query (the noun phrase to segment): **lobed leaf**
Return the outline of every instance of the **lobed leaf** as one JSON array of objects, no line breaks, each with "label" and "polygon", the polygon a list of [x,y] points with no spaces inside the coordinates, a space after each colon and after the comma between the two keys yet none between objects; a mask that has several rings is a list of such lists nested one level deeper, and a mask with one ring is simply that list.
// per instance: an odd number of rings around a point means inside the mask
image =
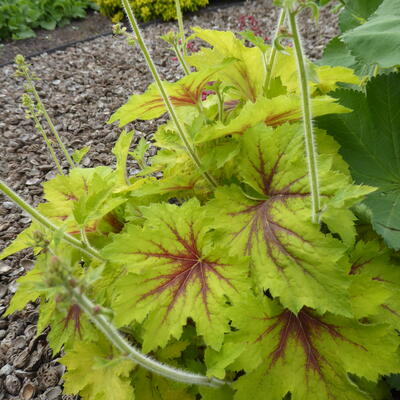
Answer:
[{"label": "lobed leaf", "polygon": [[[248,130],[243,137],[242,161],[238,167],[239,180],[251,190],[233,185],[229,187],[221,187],[216,190],[216,199],[210,202],[210,206],[219,216],[213,224],[227,233],[226,244],[231,250],[232,254],[251,257],[254,276],[258,285],[264,289],[270,289],[273,296],[277,296],[284,305],[296,313],[305,305],[324,312],[328,310],[343,315],[349,315],[349,301],[347,293],[349,282],[347,275],[349,266],[344,256],[347,247],[340,241],[321,232],[318,225],[312,224],[309,219],[310,200],[306,161],[303,156],[303,139],[300,125],[282,125],[276,129],[260,126]],[[341,209],[350,207],[372,189],[367,187],[353,186],[348,175],[330,170],[332,166],[332,155],[321,156],[319,161],[320,183],[323,205],[331,220],[340,217],[345,226],[338,229],[327,220],[328,227],[337,232],[350,236],[349,242],[354,241],[355,230],[347,230],[353,226],[353,213],[342,214]]]},{"label": "lobed leaf", "polygon": [[145,332],[143,344],[144,352],[165,345],[171,337],[179,339],[182,333],[182,328],[189,318],[195,321],[197,333],[203,337],[206,344],[217,349],[221,346],[224,334],[229,331],[229,319],[226,315],[227,302],[238,298],[243,290],[249,290],[246,282],[247,264],[243,259],[227,257],[225,249],[215,246],[209,232],[209,225],[213,217],[193,199],[179,207],[166,204],[155,204],[141,210],[146,220],[144,228],[128,224],[126,233],[116,236],[113,243],[104,249],[103,254],[111,260],[125,265],[127,272],[116,284],[113,306],[115,313],[115,321],[118,326],[126,325],[135,320],[143,324]]},{"label": "lobed leaf", "polygon": [[[231,62],[228,60],[221,60],[221,63],[200,71],[192,73],[173,83],[164,81],[163,85],[172,103],[176,107],[195,107],[201,99],[202,91],[207,84],[216,73]],[[121,127],[137,119],[148,120],[159,117],[167,111],[163,100],[160,95],[158,87],[156,83],[152,83],[148,88],[144,94],[135,94],[130,97],[127,103],[118,109],[109,119],[108,123],[112,123],[118,120]]]},{"label": "lobed leaf", "polygon": [[219,72],[216,76],[229,86],[233,86],[240,96],[253,102],[262,94],[264,79],[265,81],[265,68],[263,62],[263,55],[261,51],[258,47],[248,48],[240,40],[236,38],[233,32],[211,30],[194,27],[192,29],[196,36],[213,46],[213,49],[203,49],[199,52],[186,58],[188,62],[198,70],[201,71],[207,68],[217,65],[226,59],[235,60]]},{"label": "lobed leaf", "polygon": [[341,153],[350,166],[352,175],[357,183],[367,184],[377,186],[379,190],[366,198],[365,203],[372,211],[372,223],[374,228],[385,240],[389,247],[400,249],[400,112],[400,74],[380,75],[370,80],[366,88],[366,96],[362,93],[343,89],[336,91],[333,95],[340,100],[341,104],[354,110],[353,112],[346,115],[331,115],[318,118],[318,125],[328,131],[341,145]]},{"label": "lobed leaf", "polygon": [[[232,309],[233,325],[239,330],[232,334],[225,345],[235,352],[240,352],[239,356],[229,369],[238,371],[242,369],[247,372],[234,385],[237,390],[235,400],[246,400],[250,398],[256,400],[281,399],[290,391],[292,400],[314,399],[319,400],[334,399],[353,400],[370,399],[369,395],[358,388],[349,378],[348,374],[353,373],[374,382],[382,375],[398,371],[400,367],[399,356],[397,352],[398,340],[394,331],[388,332],[386,325],[362,324],[355,320],[328,314],[320,315],[306,308],[302,309],[297,315],[266,298],[249,298],[238,306]],[[209,357],[209,363],[213,361],[214,357]]]}]

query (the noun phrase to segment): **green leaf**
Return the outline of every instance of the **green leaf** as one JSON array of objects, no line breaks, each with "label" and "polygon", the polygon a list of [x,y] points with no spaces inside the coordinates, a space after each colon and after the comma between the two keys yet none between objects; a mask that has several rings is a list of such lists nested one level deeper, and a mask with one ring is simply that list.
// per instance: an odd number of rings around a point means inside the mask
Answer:
[{"label": "green leaf", "polygon": [[4,316],[9,315],[18,310],[22,310],[26,305],[28,303],[32,301],[33,302],[42,294],[40,287],[43,281],[42,272],[38,268],[34,268],[25,275],[17,279],[17,291],[12,298],[9,306]]},{"label": "green leaf", "polygon": [[340,66],[344,66],[350,68],[354,68],[358,63],[356,58],[352,55],[350,51],[345,44],[338,36],[329,41],[325,48],[323,53],[323,57],[320,63],[322,65]]},{"label": "green leaf", "polygon": [[236,91],[240,96],[253,102],[262,94],[263,86],[265,79],[265,68],[263,62],[263,55],[259,47],[247,48],[240,40],[236,38],[233,32],[225,31],[208,30],[195,27],[193,30],[197,36],[213,46],[213,49],[203,49],[197,53],[187,57],[189,64],[195,67],[200,71],[217,65],[227,59],[236,60],[227,66],[216,75],[216,78],[227,84],[236,88]]},{"label": "green leaf", "polygon": [[73,154],[72,153],[72,157],[75,162],[75,163],[79,164],[88,152],[90,150],[90,146],[85,146],[80,149],[75,150]]},{"label": "green leaf", "polygon": [[33,238],[33,233],[38,230],[40,231],[42,229],[40,225],[34,222],[28,227],[24,230],[0,253],[0,260],[5,258],[22,250],[29,247],[33,246],[35,242]]},{"label": "green leaf", "polygon": [[133,131],[128,132],[122,131],[117,141],[112,150],[112,152],[116,157],[117,161],[116,170],[116,181],[117,185],[124,187],[128,184],[128,180],[126,168],[126,164],[130,146],[135,132]]},{"label": "green leaf", "polygon": [[[353,69],[356,74],[361,77],[371,75],[373,71],[374,67],[369,65],[365,64],[352,55],[350,51],[346,45],[339,37],[335,37],[328,43],[324,50],[323,57],[319,62],[320,65],[341,66]],[[332,88],[333,91],[336,88]]]},{"label": "green leaf", "polygon": [[343,34],[342,39],[348,47],[352,54],[362,60],[367,64],[376,64],[383,68],[390,68],[400,64],[400,3],[396,0],[384,0],[377,10],[367,22]]},{"label": "green leaf", "polygon": [[379,242],[359,242],[350,256],[352,265],[350,272],[354,278],[350,291],[352,298],[352,305],[355,316],[359,319],[366,317],[371,321],[381,323],[386,323],[392,325],[395,329],[400,329],[400,267],[393,264],[390,260],[391,252],[381,246]]},{"label": "green leaf", "polygon": [[75,220],[79,226],[83,227],[94,221],[98,220],[109,213],[117,207],[126,201],[126,199],[119,197],[113,197],[114,185],[114,181],[108,177],[104,177],[96,173],[95,173],[90,181],[91,185],[85,192],[80,198],[75,201],[72,210]]},{"label": "green leaf", "polygon": [[369,396],[349,380],[348,372],[372,381],[377,381],[379,376],[398,371],[400,367],[397,334],[393,331],[389,331],[385,325],[362,324],[355,320],[328,314],[322,316],[308,309],[301,310],[297,315],[264,297],[262,298],[251,298],[239,305],[232,308],[233,326],[239,330],[231,334],[226,343],[231,348],[240,348],[241,354],[229,369],[237,371],[244,369],[246,373],[233,385],[237,390],[235,400],[249,400],[280,399],[290,391],[292,400],[303,400],[307,399],[322,400],[338,398],[345,400],[368,400]]},{"label": "green leaf", "polygon": [[[159,117],[167,111],[163,100],[159,93],[156,83],[152,83],[144,94],[136,94],[131,96],[126,104],[119,108],[109,119],[108,123],[112,123],[119,120],[119,126],[123,126],[132,121],[137,119],[148,120]],[[192,73],[173,83],[167,82],[163,82],[166,91],[169,96],[172,103],[175,107],[196,107],[197,103],[201,100],[201,95],[204,88],[218,70],[222,69],[227,63],[222,62],[210,68],[197,72]]]},{"label": "green leaf", "polygon": [[[304,305],[318,309],[322,312],[329,311],[348,316],[350,307],[347,290],[350,283],[347,274],[349,265],[343,256],[346,248],[342,242],[322,233],[317,225],[311,223],[309,215],[311,206],[306,161],[303,155],[303,138],[300,124],[286,125],[273,129],[260,125],[247,131],[243,137],[241,162],[238,168],[239,180],[253,191],[251,195],[237,186],[221,187],[216,190],[216,199],[210,203],[218,217],[213,225],[227,232],[227,243],[233,255],[251,255],[254,276],[259,287],[270,290],[273,296],[277,296],[283,304],[294,312],[298,312]],[[354,241],[355,230],[347,231],[352,228],[353,220],[351,212],[344,216],[341,210],[349,207],[372,190],[367,187],[353,186],[349,176],[337,171],[332,171],[333,157],[331,148],[326,155],[320,152],[319,163],[319,175],[322,205],[332,220],[340,217],[350,241]],[[328,227],[335,231],[335,227],[327,220]]]},{"label": "green leaf", "polygon": [[354,112],[344,115],[331,115],[318,118],[318,125],[328,131],[341,145],[341,153],[350,166],[352,175],[357,182],[378,187],[378,191],[369,195],[364,203],[372,210],[372,223],[374,228],[385,240],[389,246],[396,249],[400,249],[400,115],[398,111],[400,107],[400,74],[380,75],[370,80],[366,88],[366,97],[363,93],[347,90],[339,90],[334,93],[335,97],[340,99],[341,104],[354,110]]},{"label": "green leaf", "polygon": [[[298,122],[302,117],[300,97],[294,94],[292,95],[283,95],[268,99],[260,96],[255,103],[247,102],[244,106],[240,114],[226,125],[221,122],[216,123],[214,126],[204,126],[197,134],[194,140],[198,143],[205,142],[229,135],[243,135],[249,128],[254,126],[263,121],[266,125],[275,127],[283,124],[287,122]],[[334,99],[328,96],[319,96],[312,99],[313,116],[324,115],[330,113],[342,113],[349,112],[350,110],[336,103]]]},{"label": "green leaf", "polygon": [[190,317],[196,324],[196,331],[209,346],[217,349],[221,346],[224,334],[230,330],[229,319],[226,315],[227,299],[234,301],[242,292],[247,290],[246,277],[248,270],[246,259],[228,257],[224,248],[215,245],[208,231],[213,216],[193,198],[179,207],[168,204],[155,204],[142,209],[146,222],[143,229],[133,225],[127,225],[127,232],[114,238],[114,242],[103,249],[103,255],[113,261],[126,265],[127,274],[116,283],[113,306],[115,313],[115,323],[119,326],[126,325],[135,320],[143,325],[145,331],[143,349],[146,352],[161,346],[165,346],[171,337],[179,339],[182,334],[182,328]]},{"label": "green leaf", "polygon": [[266,53],[270,47],[270,46],[265,43],[264,39],[258,36],[256,36],[252,30],[247,30],[243,32],[240,32],[240,34],[243,38],[259,48],[263,53]]},{"label": "green leaf", "polygon": [[[67,368],[67,372],[63,375],[64,383],[64,390],[66,393],[75,394],[79,393],[83,400],[134,400],[134,394],[129,377],[130,373],[135,367],[132,361],[117,359],[120,357],[104,338],[95,343],[87,342],[77,342],[74,347],[65,355],[60,360]],[[115,357],[117,362],[112,362]]]},{"label": "green leaf", "polygon": [[361,0],[344,0],[345,6],[347,10],[355,15],[360,18],[366,19],[373,13],[374,13],[379,6],[382,2],[382,0],[367,0],[369,1]]},{"label": "green leaf", "polygon": [[147,142],[145,138],[141,137],[133,152],[128,153],[138,162],[139,166],[144,165],[144,158],[146,153],[150,146],[150,143]]},{"label": "green leaf", "polygon": [[196,399],[195,395],[191,394],[187,388],[183,385],[167,379],[157,376],[142,368],[136,372],[134,379],[135,395],[137,399],[150,400],[194,400]]},{"label": "green leaf", "polygon": [[115,183],[115,175],[111,168],[107,167],[98,167],[94,168],[76,168],[70,171],[69,176],[59,176],[43,184],[44,188],[45,196],[49,203],[39,204],[38,209],[46,216],[52,219],[57,225],[61,225],[69,233],[75,234],[79,232],[81,227],[85,225],[86,233],[105,233],[119,231],[121,228],[121,224],[111,212],[118,206],[127,200],[122,197],[113,194]]}]

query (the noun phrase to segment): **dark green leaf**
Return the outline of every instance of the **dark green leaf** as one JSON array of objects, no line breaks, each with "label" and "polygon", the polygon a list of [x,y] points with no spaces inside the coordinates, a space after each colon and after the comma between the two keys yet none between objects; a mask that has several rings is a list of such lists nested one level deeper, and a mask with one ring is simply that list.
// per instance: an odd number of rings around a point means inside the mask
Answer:
[{"label": "dark green leaf", "polygon": [[345,33],[342,37],[352,54],[359,58],[368,64],[376,64],[384,68],[390,68],[400,64],[400,2],[397,0],[385,0],[378,9],[376,13],[365,23]]},{"label": "dark green leaf", "polygon": [[318,125],[329,132],[342,145],[341,152],[344,158],[350,165],[352,174],[357,182],[379,187],[378,191],[369,195],[364,203],[372,210],[372,221],[374,229],[383,237],[389,246],[396,249],[400,249],[400,106],[400,74],[392,74],[378,76],[369,82],[366,89],[366,97],[360,92],[345,90],[338,90],[333,95],[340,99],[341,104],[353,109],[353,113],[318,117]]}]

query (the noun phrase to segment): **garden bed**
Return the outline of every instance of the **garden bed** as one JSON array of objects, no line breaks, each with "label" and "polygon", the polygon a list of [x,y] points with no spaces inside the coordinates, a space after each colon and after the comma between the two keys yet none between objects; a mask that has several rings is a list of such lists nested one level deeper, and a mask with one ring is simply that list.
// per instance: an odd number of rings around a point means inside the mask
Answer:
[{"label": "garden bed", "polygon": [[[126,101],[130,93],[143,91],[152,80],[140,53],[129,48],[123,40],[106,35],[59,50],[31,58],[32,70],[44,79],[36,84],[50,115],[69,149],[76,149],[89,144],[92,148],[83,161],[83,166],[113,165],[115,161],[110,151],[121,130],[116,126],[105,124],[111,114]],[[61,395],[61,367],[56,364],[57,355],[52,355],[45,342],[45,334],[34,340],[35,324],[37,318],[36,305],[31,304],[22,312],[6,318],[1,318],[15,289],[15,279],[30,267],[31,252],[27,251],[0,262],[0,400],[17,398],[23,385],[31,382],[36,391],[35,395],[26,399],[66,399],[71,397]],[[31,121],[25,119],[20,99],[23,92],[21,80],[14,77],[14,65],[6,65],[1,68],[0,107],[4,112],[0,125],[0,176],[27,201],[35,205],[41,201],[42,189],[40,183],[55,175],[56,170],[41,138],[36,132]],[[187,27],[196,25],[216,29],[238,29],[240,16],[254,15],[267,36],[272,36],[271,28],[276,25],[277,11],[268,0],[254,0],[241,5],[236,4],[219,9],[211,8],[190,16],[185,21]],[[174,23],[154,23],[144,27],[144,33],[163,78],[172,81],[181,76],[181,72],[166,44],[158,37],[176,27]],[[307,13],[302,15],[306,50],[310,58],[318,58],[325,43],[337,33],[335,16],[325,9],[320,15],[320,23],[317,28]],[[0,252],[30,221],[29,217],[23,215],[15,205],[0,195]],[[156,128],[157,123],[137,121],[126,128],[136,130],[135,144],[141,136],[150,140]],[[90,27],[107,27],[97,14],[81,22],[91,34]],[[39,50],[31,47],[40,40],[28,39],[25,55]],[[65,36],[66,27],[46,34],[56,37]],[[131,161],[129,171],[132,175],[139,167]],[[83,28],[71,30],[82,34]],[[95,31],[92,36],[104,33]],[[74,41],[83,40],[77,36]]]}]

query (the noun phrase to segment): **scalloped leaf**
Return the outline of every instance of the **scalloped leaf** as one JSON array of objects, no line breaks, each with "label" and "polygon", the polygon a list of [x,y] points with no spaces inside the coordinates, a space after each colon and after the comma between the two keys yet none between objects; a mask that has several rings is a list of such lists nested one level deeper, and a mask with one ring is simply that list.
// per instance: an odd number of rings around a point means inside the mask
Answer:
[{"label": "scalloped leaf", "polygon": [[209,346],[218,349],[221,345],[225,333],[229,331],[229,319],[226,315],[227,299],[234,301],[243,291],[248,290],[246,275],[248,271],[247,259],[227,257],[225,249],[213,245],[212,236],[208,234],[210,223],[213,218],[197,200],[193,199],[179,207],[168,204],[156,204],[141,209],[146,220],[144,228],[128,224],[126,233],[116,236],[113,243],[103,249],[103,255],[109,259],[125,265],[127,272],[116,284],[113,305],[115,313],[115,323],[119,326],[130,324],[133,320],[142,323],[145,329],[143,348],[146,352],[165,345],[171,337],[179,339],[182,334],[182,329],[189,317],[195,322],[197,332]]},{"label": "scalloped leaf", "polygon": [[[264,297],[262,298],[250,298],[232,310],[233,326],[239,330],[231,334],[225,345],[233,352],[240,352],[240,356],[229,369],[238,371],[243,369],[247,372],[233,386],[238,390],[234,400],[246,400],[250,398],[256,400],[281,399],[290,391],[292,400],[324,400],[328,399],[361,400],[370,399],[369,395],[362,391],[349,379],[348,374],[353,373],[374,382],[378,380],[380,375],[396,372],[400,369],[399,355],[397,351],[399,340],[396,333],[388,330],[386,325],[366,325],[354,320],[328,314],[321,316],[308,309],[302,309],[297,315]],[[209,374],[213,373],[214,362],[220,375],[223,362],[216,362],[220,355],[215,353],[207,356],[210,367]]]},{"label": "scalloped leaf", "polygon": [[376,64],[383,68],[391,68],[400,64],[400,5],[398,0],[384,0],[379,6],[374,14],[364,23],[346,32],[342,35],[342,39],[345,43],[353,55],[367,64]]},{"label": "scalloped leaf", "polygon": [[[287,122],[298,122],[302,117],[301,105],[300,98],[296,95],[282,95],[270,99],[262,97],[258,98],[255,103],[247,102],[244,106],[240,114],[226,125],[220,122],[212,126],[206,126],[197,133],[195,140],[198,143],[205,142],[229,135],[243,135],[246,130],[262,122],[269,126],[275,127],[283,124]],[[343,113],[350,112],[351,110],[336,103],[336,100],[328,96],[321,96],[312,99],[312,108],[314,116],[318,116],[333,113]]]},{"label": "scalloped leaf", "polygon": [[343,105],[353,109],[353,113],[319,117],[317,122],[319,127],[323,128],[337,140],[341,146],[340,152],[345,160],[350,166],[352,175],[357,183],[368,184],[377,186],[379,190],[366,197],[365,204],[372,210],[372,224],[376,232],[382,236],[389,247],[400,250],[400,112],[400,73],[395,74],[381,75],[370,80],[366,87],[366,96],[361,92],[339,89],[333,94]]},{"label": "scalloped leaf", "polygon": [[190,64],[200,71],[219,64],[225,59],[233,59],[237,60],[216,74],[216,77],[229,86],[233,86],[239,95],[253,102],[262,94],[265,77],[265,67],[263,63],[263,55],[258,47],[249,48],[244,45],[241,40],[237,39],[233,32],[203,29],[196,27],[192,29],[196,36],[213,46],[213,49],[204,48],[199,52],[186,58]]},{"label": "scalloped leaf", "polygon": [[[238,167],[239,179],[252,190],[242,189],[236,186],[217,188],[216,199],[209,204],[219,216],[214,222],[215,226],[228,233],[226,244],[234,255],[251,256],[254,275],[259,286],[270,290],[273,296],[278,296],[283,304],[294,312],[298,312],[305,304],[322,312],[329,311],[344,315],[350,315],[350,305],[347,292],[350,282],[347,275],[349,266],[344,255],[347,247],[343,242],[321,232],[318,225],[312,224],[310,220],[310,200],[306,161],[303,155],[303,139],[300,125],[285,125],[276,129],[260,126],[248,130],[243,137],[241,162]],[[343,214],[342,209],[346,209],[359,200],[366,194],[371,192],[372,188],[352,185],[350,177],[340,172],[332,171],[333,155],[329,152],[319,156],[319,176],[323,207],[329,218],[326,222],[328,227],[344,236],[349,235],[351,244],[354,240],[353,213]],[[331,225],[330,220],[340,218],[344,225],[338,229],[336,225]]]},{"label": "scalloped leaf", "polygon": [[[209,68],[196,72],[192,73],[173,83],[163,81],[164,87],[172,103],[176,107],[196,107],[201,97],[203,89],[215,74],[220,70],[224,68],[232,62],[231,60],[221,60],[221,62]],[[120,128],[137,119],[148,120],[159,117],[167,111],[163,100],[159,93],[158,87],[154,81],[147,89],[145,93],[132,95],[127,102],[114,113],[107,123],[112,123],[118,120]]]},{"label": "scalloped leaf", "polygon": [[400,329],[400,266],[393,264],[390,260],[391,253],[387,248],[383,248],[378,242],[358,242],[352,254],[351,261],[352,264],[350,273],[355,277],[350,290],[354,314],[359,319],[365,317],[374,322],[391,324],[395,329]]},{"label": "scalloped leaf", "polygon": [[73,348],[59,360],[67,367],[67,372],[63,375],[64,383],[64,392],[72,394],[79,393],[83,400],[135,400],[134,391],[129,376],[135,367],[133,362],[121,358],[107,341],[102,336],[95,343],[91,342],[77,342]]}]

